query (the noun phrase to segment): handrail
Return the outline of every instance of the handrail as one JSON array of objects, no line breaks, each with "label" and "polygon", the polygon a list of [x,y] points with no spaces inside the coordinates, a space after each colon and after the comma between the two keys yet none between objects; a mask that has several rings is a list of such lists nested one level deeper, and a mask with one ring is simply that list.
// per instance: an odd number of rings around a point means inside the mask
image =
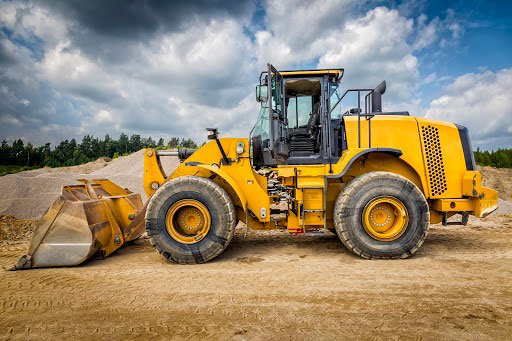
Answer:
[{"label": "handrail", "polygon": [[374,89],[349,89],[345,91],[345,92],[332,108],[329,112],[329,115],[332,112],[345,96],[348,92],[357,91],[370,91],[370,93],[374,91]]},{"label": "handrail", "polygon": [[[332,112],[342,100],[349,92],[357,92],[358,100],[358,113],[357,111],[358,119],[358,148],[361,148],[361,141],[360,134],[361,136],[360,125],[360,120],[361,116],[364,116],[368,122],[368,147],[371,148],[371,125],[370,121],[375,115],[369,113],[369,109],[371,106],[371,98],[370,96],[374,89],[348,89],[339,99],[334,106],[330,109],[329,113],[329,117]],[[367,91],[369,92],[365,96],[365,111],[363,115],[361,113],[361,93]]]}]

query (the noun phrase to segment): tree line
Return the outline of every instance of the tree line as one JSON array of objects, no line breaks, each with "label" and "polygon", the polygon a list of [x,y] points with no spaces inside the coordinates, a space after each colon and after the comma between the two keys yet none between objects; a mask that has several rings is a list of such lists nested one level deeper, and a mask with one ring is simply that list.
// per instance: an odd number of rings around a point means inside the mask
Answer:
[{"label": "tree line", "polygon": [[[30,142],[25,144],[21,139],[16,140],[11,144],[3,140],[0,149],[0,166],[9,166],[24,167],[20,170],[31,168],[71,166],[86,163],[104,157],[114,158],[132,153],[144,148],[150,148],[165,149],[182,147],[189,148],[198,148],[197,144],[191,139],[172,137],[166,144],[161,137],[157,142],[150,137],[144,138],[136,134],[129,137],[123,132],[117,140],[107,135],[102,139],[89,135],[85,135],[80,144],[74,139],[63,141],[53,149],[50,143],[35,148]],[[512,168],[512,149],[499,149],[495,151],[482,151],[478,148],[474,153],[476,164],[483,166],[490,166],[500,168]]]},{"label": "tree line", "polygon": [[157,142],[151,138],[143,138],[139,135],[133,135],[129,138],[126,134],[122,133],[117,140],[112,138],[107,134],[103,140],[92,135],[85,135],[80,144],[74,139],[61,141],[60,144],[52,148],[50,142],[40,147],[35,147],[29,142],[25,144],[21,139],[16,140],[11,144],[4,140],[1,145],[0,150],[0,166],[14,166],[27,168],[73,166],[93,161],[101,157],[115,158],[119,156],[129,154],[145,148],[150,148],[165,149],[182,147],[191,148],[197,148],[197,144],[190,138],[184,138],[172,137],[166,144],[161,137]]},{"label": "tree line", "polygon": [[478,165],[485,166],[490,166],[498,168],[512,168],[512,149],[499,149],[495,151],[482,151],[478,148],[474,153],[475,157],[475,161]]}]

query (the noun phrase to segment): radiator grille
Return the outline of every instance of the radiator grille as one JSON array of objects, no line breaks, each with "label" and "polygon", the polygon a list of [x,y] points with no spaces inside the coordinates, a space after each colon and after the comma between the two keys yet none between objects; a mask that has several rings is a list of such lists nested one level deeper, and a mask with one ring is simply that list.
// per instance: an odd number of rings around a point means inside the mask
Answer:
[{"label": "radiator grille", "polygon": [[426,126],[422,126],[422,134],[425,152],[425,156],[427,167],[431,192],[432,196],[440,195],[446,191],[447,187],[445,173],[438,128],[428,125]]}]

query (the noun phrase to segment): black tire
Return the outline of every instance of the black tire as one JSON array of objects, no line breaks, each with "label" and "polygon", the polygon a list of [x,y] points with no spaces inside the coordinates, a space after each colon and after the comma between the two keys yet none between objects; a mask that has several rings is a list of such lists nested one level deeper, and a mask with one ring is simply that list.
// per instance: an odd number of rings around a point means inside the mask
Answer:
[{"label": "black tire", "polygon": [[[414,254],[423,243],[427,235],[430,217],[428,204],[424,196],[414,183],[402,176],[387,172],[371,172],[360,176],[351,181],[338,196],[334,210],[334,220],[337,234],[345,246],[354,253],[366,259],[379,259],[406,258]],[[370,201],[381,196],[391,196],[402,202],[406,207],[409,219],[404,231],[397,239],[390,241],[383,241],[373,238],[365,229],[363,223],[363,210]]]},{"label": "black tire", "polygon": [[328,228],[329,231],[334,234],[337,235],[336,229],[334,228]]},{"label": "black tire", "polygon": [[[170,261],[181,264],[193,264],[206,262],[216,257],[224,251],[229,244],[234,234],[236,223],[235,209],[230,198],[224,189],[210,179],[194,176],[185,176],[171,180],[158,189],[151,198],[147,208],[146,216],[146,229],[151,243],[162,256]],[[168,210],[176,202],[185,199],[194,199],[202,203],[207,209],[211,217],[211,226],[206,236],[201,240],[193,244],[185,244],[174,239],[167,230],[165,221]]]}]

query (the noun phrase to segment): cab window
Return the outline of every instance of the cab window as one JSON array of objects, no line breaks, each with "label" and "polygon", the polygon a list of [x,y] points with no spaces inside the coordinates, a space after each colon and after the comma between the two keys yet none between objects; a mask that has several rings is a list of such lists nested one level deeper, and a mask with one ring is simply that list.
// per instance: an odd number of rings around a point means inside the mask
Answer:
[{"label": "cab window", "polygon": [[289,97],[288,100],[287,110],[288,126],[290,128],[297,128],[301,127],[306,126],[309,120],[310,116],[312,112],[312,96],[300,96],[298,97]]}]

